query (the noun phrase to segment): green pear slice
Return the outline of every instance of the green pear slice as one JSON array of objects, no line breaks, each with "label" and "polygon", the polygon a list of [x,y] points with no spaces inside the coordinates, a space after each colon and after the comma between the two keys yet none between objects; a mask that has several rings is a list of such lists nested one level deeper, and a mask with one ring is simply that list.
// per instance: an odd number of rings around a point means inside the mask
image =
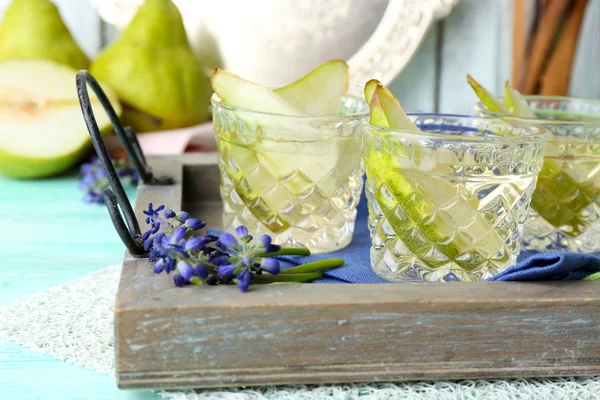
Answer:
[{"label": "green pear slice", "polygon": [[385,128],[389,128],[390,126],[387,120],[379,98],[380,97],[375,95],[377,87],[383,86],[377,81],[373,80],[368,82],[365,88],[365,97],[369,103],[370,111],[370,123],[373,125]]},{"label": "green pear slice", "polygon": [[[368,177],[378,182],[375,197],[381,209],[391,226],[407,248],[414,254],[420,254],[424,251],[422,237],[426,238],[436,249],[468,271],[476,268],[483,259],[491,259],[501,251],[502,257],[495,263],[502,263],[508,260],[509,255],[504,242],[488,221],[478,212],[476,199],[467,199],[459,190],[459,186],[442,179],[429,176],[416,165],[409,166],[400,164],[401,155],[391,155],[367,146],[365,164]],[[401,108],[397,100],[389,90],[377,84],[374,91],[365,88],[366,97],[373,91],[370,103],[372,124],[383,127],[389,123],[391,128],[418,132],[419,130]],[[447,263],[447,261],[437,262],[433,259],[426,262],[433,269]],[[470,257],[458,257],[465,253],[475,254]]]},{"label": "green pear slice", "polygon": [[[589,182],[580,182],[575,179],[561,166],[559,162],[549,158],[545,158],[542,168],[538,176],[536,187],[531,202],[531,208],[534,210],[550,224],[568,236],[575,237],[581,234],[590,223],[580,215],[588,205],[598,201],[600,194],[600,189]],[[504,86],[506,110],[504,114],[530,118],[537,118],[519,91],[511,87],[508,81]],[[476,93],[486,108],[497,113],[496,102],[497,98],[479,84],[479,90],[475,89]],[[491,101],[488,95],[492,96],[491,98],[496,100]]]},{"label": "green pear slice", "polygon": [[335,114],[340,106],[343,97],[347,94],[349,87],[349,68],[345,61],[341,60],[331,60],[312,70],[303,77],[292,83],[274,90],[274,91],[292,105],[306,114],[311,115],[322,115]]},{"label": "green pear slice", "polygon": [[510,114],[508,110],[501,100],[486,89],[470,75],[467,75],[467,80],[470,86],[471,86],[482,103],[487,109],[493,112],[498,112],[506,114]]},{"label": "green pear slice", "polygon": [[275,114],[292,115],[301,115],[306,114],[289,103],[280,95],[265,87],[242,78],[230,72],[217,68],[212,75],[211,82],[214,91],[225,104],[237,108],[259,112]]},{"label": "green pear slice", "polygon": [[395,96],[386,87],[381,86],[376,89],[376,93],[378,96],[385,116],[391,128],[395,129],[406,130],[415,132],[419,132],[420,130],[405,113]]},{"label": "green pear slice", "polygon": [[509,81],[505,81],[504,90],[504,101],[509,112],[516,116],[530,118],[536,118],[536,115],[530,107],[525,99],[518,90],[511,87]]},{"label": "green pear slice", "polygon": [[[0,63],[0,174],[18,178],[40,178],[60,173],[75,164],[89,148],[90,138],[81,111],[75,87],[76,70],[47,61],[19,60]],[[91,89],[90,94],[96,120],[100,129],[105,131],[110,128],[110,121]],[[116,97],[108,87],[102,85],[116,112],[120,113],[121,109]]]},{"label": "green pear slice", "polygon": [[370,104],[376,89],[379,86],[383,86],[380,81],[379,81],[375,79],[371,79],[365,84],[364,93],[365,101],[369,104]]}]

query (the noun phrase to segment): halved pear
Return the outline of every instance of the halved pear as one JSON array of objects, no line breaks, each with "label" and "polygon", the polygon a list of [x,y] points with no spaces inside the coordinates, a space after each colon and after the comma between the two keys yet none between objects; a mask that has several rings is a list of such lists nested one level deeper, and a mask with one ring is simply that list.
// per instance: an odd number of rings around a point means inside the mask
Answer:
[{"label": "halved pear", "polygon": [[302,111],[286,101],[282,96],[265,87],[250,81],[244,79],[230,72],[217,68],[213,73],[211,77],[211,83],[214,91],[220,98],[224,104],[237,108],[258,112],[291,115],[304,115]]},{"label": "halved pear", "polygon": [[508,111],[517,116],[529,118],[536,118],[535,114],[521,94],[517,89],[511,87],[509,81],[505,81],[504,90],[504,101]]},{"label": "halved pear", "polygon": [[[75,85],[75,78],[77,71],[69,67],[48,61],[34,60],[16,60],[0,63],[0,173],[14,178],[38,178],[57,174],[74,165],[87,150],[91,141],[81,112]],[[101,130],[108,130],[111,122],[91,90],[90,94],[96,120]],[[107,86],[101,85],[116,111],[120,114],[121,108],[114,94]]]},{"label": "halved pear", "polygon": [[480,100],[487,109],[493,112],[500,112],[505,114],[509,114],[509,111],[499,98],[490,92],[477,81],[470,75],[467,75],[467,80],[469,84],[473,89]]},{"label": "halved pear", "polygon": [[341,60],[330,60],[312,70],[306,75],[294,82],[283,87],[273,90],[289,103],[307,115],[320,115],[335,114],[340,106],[343,97],[347,94],[349,87],[349,68],[345,61]]},{"label": "halved pear", "polygon": [[[375,198],[391,226],[407,248],[416,255],[423,251],[423,244],[414,230],[418,229],[440,251],[467,271],[479,265],[472,260],[482,257],[490,258],[501,252],[504,256],[495,262],[503,262],[508,260],[508,253],[505,247],[505,243],[492,226],[477,210],[473,200],[465,198],[458,185],[445,180],[423,174],[416,164],[412,167],[403,166],[400,162],[401,155],[391,155],[368,146],[365,152],[365,164],[367,176],[378,183],[375,193]],[[418,128],[403,111],[398,101],[392,93],[381,85],[370,81],[365,89],[365,97],[370,95],[371,123],[378,126],[406,130],[412,132],[420,132]],[[459,256],[466,253],[479,254],[479,257],[468,257],[464,260]],[[445,263],[437,264],[432,261],[428,266],[435,268]],[[397,211],[399,207],[402,211],[399,215]]]}]

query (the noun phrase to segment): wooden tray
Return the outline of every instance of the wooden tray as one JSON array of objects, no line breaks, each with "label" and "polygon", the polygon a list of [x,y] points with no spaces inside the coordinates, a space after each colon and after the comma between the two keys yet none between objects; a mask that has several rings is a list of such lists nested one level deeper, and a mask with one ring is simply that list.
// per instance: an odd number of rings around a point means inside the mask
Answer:
[{"label": "wooden tray", "polygon": [[[116,371],[119,388],[194,388],[228,386],[379,381],[589,375],[600,375],[600,281],[525,283],[460,283],[355,285],[333,284],[256,285],[246,294],[239,293],[235,286],[175,288],[169,275],[154,275],[152,265],[147,259],[131,257],[127,252],[115,306]],[[140,186],[135,209],[139,221],[144,222],[142,211],[150,202],[188,211],[215,227],[220,226],[219,176],[214,154],[172,159],[149,159],[155,175],[171,175],[177,182],[172,186]]]}]

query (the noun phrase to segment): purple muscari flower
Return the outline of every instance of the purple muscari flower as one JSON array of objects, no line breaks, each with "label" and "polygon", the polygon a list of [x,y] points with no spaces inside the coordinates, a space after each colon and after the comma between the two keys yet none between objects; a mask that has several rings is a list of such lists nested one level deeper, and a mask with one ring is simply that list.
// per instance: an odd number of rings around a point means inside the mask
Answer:
[{"label": "purple muscari flower", "polygon": [[181,226],[176,229],[173,234],[170,241],[172,244],[176,244],[180,242],[184,237],[187,232],[187,228],[185,226]]},{"label": "purple muscari flower", "polygon": [[104,201],[103,196],[97,193],[91,192],[89,192],[84,195],[83,201],[87,203],[97,203],[102,204]]},{"label": "purple muscari flower", "polygon": [[182,276],[178,274],[174,274],[173,277],[173,281],[175,285],[179,287],[184,285],[185,281],[185,280]]},{"label": "purple muscari flower", "polygon": [[204,228],[206,225],[206,223],[198,219],[192,218],[188,218],[185,222],[185,226],[193,230],[198,230]]},{"label": "purple muscari flower", "polygon": [[266,249],[267,247],[271,245],[272,240],[270,236],[266,234],[264,234],[260,236],[258,240],[258,243]]},{"label": "purple muscari flower", "polygon": [[219,237],[219,242],[224,246],[227,248],[234,248],[238,246],[238,243],[236,239],[232,234],[225,232],[226,233],[222,233]]},{"label": "purple muscari flower", "polygon": [[210,243],[218,241],[218,236],[210,234],[205,235],[205,236],[208,242]]},{"label": "purple muscari flower", "polygon": [[280,250],[280,246],[272,244],[272,239],[269,235],[265,234],[264,234],[258,239],[258,243],[264,248],[265,253],[270,253],[275,252]]},{"label": "purple muscari flower", "polygon": [[166,236],[164,232],[159,232],[155,234],[153,238],[155,247],[156,246],[162,244],[163,240]]},{"label": "purple muscari flower", "polygon": [[165,268],[165,263],[164,259],[159,259],[154,265],[154,273],[157,274],[161,273]]},{"label": "purple muscari flower", "polygon": [[205,279],[208,277],[208,272],[206,268],[200,263],[196,263],[194,267],[195,274],[199,277],[204,280]]},{"label": "purple muscari flower", "polygon": [[163,213],[164,218],[167,219],[175,218],[176,214],[173,210],[169,209],[165,209]]},{"label": "purple muscari flower", "polygon": [[83,175],[84,175],[90,172],[93,168],[93,162],[96,161],[97,157],[94,157],[90,163],[85,163],[81,164],[80,169],[80,174]]},{"label": "purple muscari flower", "polygon": [[242,261],[243,265],[248,266],[250,266],[252,263],[252,257],[248,254],[243,254],[242,259]]},{"label": "purple muscari flower", "polygon": [[[97,157],[94,157],[91,162],[81,165],[80,170],[80,180],[78,187],[85,192],[83,200],[86,202],[100,203],[104,203],[104,199],[102,193],[105,189],[109,187],[109,183],[101,163]],[[127,177],[131,178],[134,174],[132,168],[128,166],[124,160],[111,160],[116,172],[119,177]],[[133,178],[129,180],[133,183]]]},{"label": "purple muscari flower", "polygon": [[144,233],[141,238],[142,241],[144,241],[149,238],[152,233],[152,229],[147,230],[149,231],[144,232]]},{"label": "purple muscari flower", "polygon": [[181,212],[176,213],[176,218],[178,221],[183,223],[187,221],[186,220],[190,218],[190,214],[184,211],[179,211]]},{"label": "purple muscari flower", "polygon": [[165,208],[164,205],[162,205],[155,209],[153,207],[153,203],[149,203],[148,206],[148,210],[144,210],[143,213],[148,216],[148,217],[153,218],[158,215],[158,213],[164,209]]},{"label": "purple muscari flower", "polygon": [[225,281],[228,281],[232,279],[234,275],[235,267],[235,266],[231,264],[226,264],[228,265],[223,265],[218,268],[218,275],[222,277]]},{"label": "purple muscari flower", "polygon": [[208,285],[215,285],[217,282],[217,277],[214,275],[212,274],[208,276],[205,281]]},{"label": "purple muscari flower", "polygon": [[184,247],[186,251],[198,251],[203,249],[206,245],[206,240],[204,237],[198,236],[194,236],[188,240],[185,244],[185,247]]},{"label": "purple muscari flower", "polygon": [[238,280],[237,285],[238,287],[241,292],[247,292],[248,289],[251,282],[251,274],[249,270],[248,269],[244,269],[237,277]]},{"label": "purple muscari flower", "polygon": [[174,269],[174,260],[171,258],[169,257],[165,259],[165,271],[168,273],[172,272]]},{"label": "purple muscari flower", "polygon": [[272,258],[263,258],[261,262],[261,268],[269,273],[273,275],[276,275],[280,273],[281,269],[279,261],[276,260]]},{"label": "purple muscari flower", "polygon": [[195,271],[194,270],[187,262],[183,261],[179,261],[177,264],[177,270],[186,281],[190,281],[193,277],[195,275]]},{"label": "purple muscari flower", "polygon": [[152,248],[152,250],[150,250],[149,256],[149,260],[151,261],[155,261],[159,259],[161,257],[162,253],[156,248]]},{"label": "purple muscari flower", "polygon": [[236,228],[236,234],[238,238],[242,239],[246,239],[249,235],[248,230],[245,226],[241,225]]},{"label": "purple muscari flower", "polygon": [[228,264],[230,262],[229,259],[229,255],[225,254],[222,254],[215,257],[211,257],[210,260],[211,263],[215,265],[220,266]]},{"label": "purple muscari flower", "polygon": [[282,248],[278,245],[276,245],[270,244],[265,250],[266,253],[273,253],[278,251]]},{"label": "purple muscari flower", "polygon": [[150,237],[149,237],[144,241],[143,246],[144,244],[144,250],[147,251],[152,247],[154,243],[154,239]]}]

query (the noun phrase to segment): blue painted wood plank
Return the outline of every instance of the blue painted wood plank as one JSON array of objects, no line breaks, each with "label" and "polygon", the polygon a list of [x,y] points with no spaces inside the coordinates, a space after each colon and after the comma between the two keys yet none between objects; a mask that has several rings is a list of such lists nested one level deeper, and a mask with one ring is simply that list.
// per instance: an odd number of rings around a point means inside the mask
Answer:
[{"label": "blue painted wood plank", "polygon": [[476,97],[466,81],[466,75],[470,73],[485,86],[496,92],[500,91],[498,75],[498,64],[510,62],[505,56],[502,60],[497,50],[499,34],[507,34],[499,23],[499,18],[502,2],[497,1],[461,0],[455,8],[443,23],[439,101],[440,112],[447,113],[473,114],[473,108],[476,101]]},{"label": "blue painted wood plank", "polygon": [[600,98],[600,79],[598,79],[598,68],[600,64],[600,0],[589,0],[580,33],[578,46],[576,51],[570,84],[569,92],[570,96],[596,98]]},{"label": "blue painted wood plank", "polygon": [[43,356],[8,341],[0,341],[0,400],[31,400],[35,399],[50,400],[133,400],[159,399],[159,395],[148,391],[120,391],[112,377],[59,361],[51,357]]},{"label": "blue painted wood plank", "polygon": [[[82,193],[77,189],[77,176],[71,175],[50,180],[30,181],[15,181],[0,177],[0,307],[23,297],[72,280],[109,265],[120,264],[125,249],[113,228],[104,206],[84,204],[81,200]],[[67,400],[96,399],[144,399],[159,398],[156,394],[145,391],[126,392],[118,390],[114,378],[63,362],[48,356],[43,356],[9,341],[0,340],[0,400],[33,399]],[[128,193],[131,199],[135,197],[135,190],[129,188]]]},{"label": "blue painted wood plank", "polygon": [[401,73],[388,86],[397,97],[405,111],[410,112],[434,112],[436,105],[437,76],[437,43],[439,26],[436,23],[430,30],[425,39],[413,58]]}]

